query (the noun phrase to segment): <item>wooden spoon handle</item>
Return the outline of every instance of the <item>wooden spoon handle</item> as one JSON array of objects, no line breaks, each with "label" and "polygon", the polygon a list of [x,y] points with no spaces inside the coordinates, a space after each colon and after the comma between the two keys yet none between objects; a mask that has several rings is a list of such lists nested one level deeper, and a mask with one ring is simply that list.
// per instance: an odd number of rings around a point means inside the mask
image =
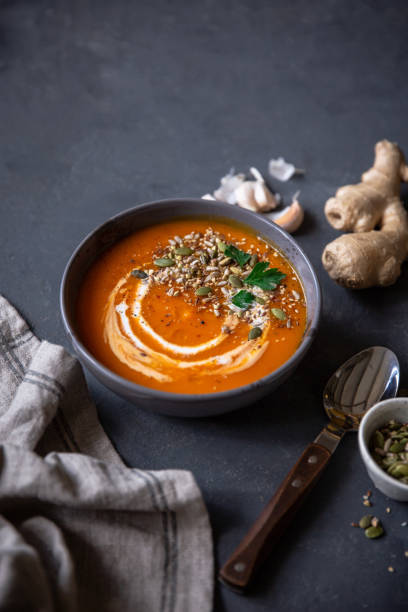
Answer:
[{"label": "wooden spoon handle", "polygon": [[272,551],[274,545],[289,524],[326,465],[331,455],[330,451],[318,444],[312,442],[305,450],[297,462],[281,484],[275,494],[239,545],[220,571],[219,576],[220,580],[235,590],[244,590],[261,564]]}]

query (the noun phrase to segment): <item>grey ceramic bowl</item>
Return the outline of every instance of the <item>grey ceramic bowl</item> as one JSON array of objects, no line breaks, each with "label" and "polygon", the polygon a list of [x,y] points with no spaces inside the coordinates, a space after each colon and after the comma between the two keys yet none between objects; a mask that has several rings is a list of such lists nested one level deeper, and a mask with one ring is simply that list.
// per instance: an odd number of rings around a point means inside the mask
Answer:
[{"label": "grey ceramic bowl", "polygon": [[[321,295],[318,281],[309,260],[292,237],[278,226],[261,216],[235,206],[198,199],[175,199],[148,203],[123,212],[109,220],[87,236],[74,252],[65,269],[60,290],[60,304],[63,322],[74,349],[82,363],[106,386],[136,405],[155,412],[172,416],[195,417],[211,416],[228,412],[249,404],[272,392],[291,375],[305,355],[315,336],[319,320],[321,305]],[[248,226],[274,243],[292,263],[302,280],[307,302],[307,324],[303,340],[294,355],[276,371],[250,384],[227,391],[208,394],[179,394],[160,391],[136,384],[118,375],[100,363],[84,346],[76,330],[75,309],[79,288],[89,267],[104,251],[130,233],[153,224],[183,216],[230,219]]]}]

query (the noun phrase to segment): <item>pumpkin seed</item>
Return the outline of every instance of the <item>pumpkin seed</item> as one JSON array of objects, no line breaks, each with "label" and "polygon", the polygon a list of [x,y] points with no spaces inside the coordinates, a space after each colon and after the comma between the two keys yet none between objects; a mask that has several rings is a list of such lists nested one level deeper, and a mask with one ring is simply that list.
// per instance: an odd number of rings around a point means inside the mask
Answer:
[{"label": "pumpkin seed", "polygon": [[262,331],[261,328],[257,327],[253,327],[249,332],[248,336],[248,340],[253,340],[261,336],[262,335]]},{"label": "pumpkin seed", "polygon": [[175,265],[175,261],[173,259],[167,258],[159,258],[154,261],[154,264],[159,267],[169,267]]},{"label": "pumpkin seed", "polygon": [[[398,479],[402,482],[408,481],[408,442],[407,429],[408,423],[402,424],[392,420],[381,428],[375,431],[370,441],[370,447],[374,458],[380,466],[383,469],[392,477]],[[382,448],[376,446],[382,444]]]},{"label": "pumpkin seed", "polygon": [[227,244],[224,242],[220,240],[217,240],[216,243],[219,250],[219,252],[220,250],[223,254],[227,248]]},{"label": "pumpkin seed", "polygon": [[258,260],[258,257],[256,253],[252,255],[249,261],[249,265],[252,269],[254,267]]},{"label": "pumpkin seed", "polygon": [[360,519],[359,524],[360,528],[366,529],[371,526],[372,516],[373,515],[365,515]]},{"label": "pumpkin seed", "polygon": [[397,457],[394,455],[395,456],[390,456],[382,458],[381,462],[383,466],[388,467],[393,464],[397,461]]},{"label": "pumpkin seed", "polygon": [[231,285],[236,288],[239,288],[243,286],[243,282],[242,281],[238,276],[234,275],[230,275],[228,280]]},{"label": "pumpkin seed", "polygon": [[394,453],[398,453],[404,450],[404,447],[405,445],[399,442],[395,442],[389,447],[389,451]]},{"label": "pumpkin seed", "polygon": [[179,247],[175,249],[175,253],[176,255],[185,256],[191,255],[193,252],[194,251],[190,248],[185,246],[181,247]]},{"label": "pumpkin seed", "polygon": [[274,316],[278,319],[280,320],[284,320],[286,319],[286,315],[284,311],[278,308],[272,308],[271,311]]},{"label": "pumpkin seed", "polygon": [[365,529],[365,536],[370,539],[374,539],[379,537],[383,535],[385,533],[384,532],[383,528],[379,525],[375,527],[371,526]]},{"label": "pumpkin seed", "polygon": [[258,304],[264,305],[266,302],[267,301],[262,298],[258,296],[257,297],[256,295],[255,300]]},{"label": "pumpkin seed", "polygon": [[408,477],[408,464],[400,462],[395,462],[395,463],[391,465],[388,469],[388,473],[392,476],[396,478]]},{"label": "pumpkin seed", "polygon": [[204,287],[200,287],[195,291],[195,295],[199,296],[203,296],[208,295],[212,291],[210,287],[206,286],[202,286]]},{"label": "pumpkin seed", "polygon": [[148,274],[142,270],[136,269],[135,269],[131,271],[131,275],[136,278],[140,279],[144,279],[148,277]]},{"label": "pumpkin seed", "polygon": [[379,448],[384,448],[384,437],[382,433],[378,430],[376,430],[373,437],[373,446]]}]

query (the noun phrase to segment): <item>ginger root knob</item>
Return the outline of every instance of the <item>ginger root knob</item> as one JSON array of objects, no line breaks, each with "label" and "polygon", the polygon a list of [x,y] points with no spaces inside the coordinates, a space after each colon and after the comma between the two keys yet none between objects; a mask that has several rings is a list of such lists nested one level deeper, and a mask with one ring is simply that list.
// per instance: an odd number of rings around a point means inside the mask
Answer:
[{"label": "ginger root knob", "polygon": [[325,247],[322,257],[323,265],[331,277],[342,286],[358,289],[374,286],[385,286],[393,284],[400,275],[401,265],[408,255],[408,218],[399,196],[401,180],[408,181],[408,169],[402,152],[396,144],[384,140],[377,143],[375,147],[375,158],[373,167],[362,175],[362,181],[358,184],[341,187],[334,198],[330,198],[325,204],[325,214],[330,224],[337,229],[354,233],[342,235]]}]

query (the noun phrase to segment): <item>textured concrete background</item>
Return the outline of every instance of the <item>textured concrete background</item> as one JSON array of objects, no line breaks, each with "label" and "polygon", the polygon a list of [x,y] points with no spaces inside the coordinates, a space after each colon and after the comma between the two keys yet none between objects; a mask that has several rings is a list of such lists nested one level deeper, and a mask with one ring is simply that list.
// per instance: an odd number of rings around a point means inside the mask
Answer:
[{"label": "textured concrete background", "polygon": [[[283,185],[271,182],[288,200],[298,188],[308,216],[297,237],[317,270],[323,288],[324,310],[319,337],[296,375],[271,397],[237,414],[210,420],[175,420],[149,415],[111,394],[89,376],[89,383],[106,430],[129,465],[153,469],[172,467],[192,469],[204,493],[214,529],[217,563],[224,562],[306,444],[316,436],[324,421],[321,398],[325,381],[338,365],[356,351],[376,343],[391,347],[401,360],[403,386],[408,387],[407,265],[398,283],[389,289],[354,293],[335,286],[319,263],[323,246],[338,234],[324,221],[323,204],[339,185],[358,181],[360,173],[371,165],[374,143],[383,137],[398,141],[408,154],[407,102],[408,98],[408,4],[404,1],[348,1],[157,1],[0,1],[0,290],[30,321],[37,335],[68,346],[59,316],[58,289],[63,267],[76,244],[105,218],[135,204],[154,199],[179,196],[196,197],[212,189],[231,166],[244,171],[252,164],[265,172],[269,157],[282,155],[307,171],[306,176]],[[408,561],[402,553],[408,549],[407,507],[374,493],[374,512],[383,519],[388,536],[373,543],[348,525],[365,513],[361,497],[371,485],[360,461],[355,436],[346,437],[298,518],[260,574],[252,593],[244,598],[217,587],[214,610],[232,612],[249,611],[404,610],[408,600]]]}]

